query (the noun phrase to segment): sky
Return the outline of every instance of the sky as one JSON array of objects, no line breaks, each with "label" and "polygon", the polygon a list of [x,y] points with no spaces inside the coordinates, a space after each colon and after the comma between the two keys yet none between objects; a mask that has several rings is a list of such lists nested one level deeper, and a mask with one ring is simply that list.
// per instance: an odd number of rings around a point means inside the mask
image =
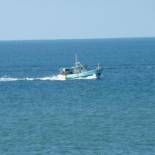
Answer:
[{"label": "sky", "polygon": [[17,40],[50,39],[73,39],[96,38],[109,38],[132,37],[155,37],[155,0],[0,0],[0,40]]}]

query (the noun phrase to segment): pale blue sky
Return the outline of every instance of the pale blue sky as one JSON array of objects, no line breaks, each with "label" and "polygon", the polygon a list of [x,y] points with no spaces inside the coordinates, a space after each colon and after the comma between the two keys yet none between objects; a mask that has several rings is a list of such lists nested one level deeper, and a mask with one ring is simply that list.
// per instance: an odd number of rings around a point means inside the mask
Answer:
[{"label": "pale blue sky", "polygon": [[11,40],[44,39],[59,39],[84,38],[93,38],[134,37],[150,37],[155,36],[155,0],[0,0],[0,40]]}]

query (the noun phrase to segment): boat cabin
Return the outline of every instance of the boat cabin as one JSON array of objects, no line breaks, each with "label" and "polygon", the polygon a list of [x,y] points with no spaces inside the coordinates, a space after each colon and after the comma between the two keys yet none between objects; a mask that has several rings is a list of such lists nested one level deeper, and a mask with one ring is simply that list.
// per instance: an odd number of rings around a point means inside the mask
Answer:
[{"label": "boat cabin", "polygon": [[79,64],[74,67],[68,68],[63,68],[61,74],[65,75],[72,74],[76,74],[80,73],[84,71],[86,71],[86,66],[83,66],[83,65],[79,63]]}]

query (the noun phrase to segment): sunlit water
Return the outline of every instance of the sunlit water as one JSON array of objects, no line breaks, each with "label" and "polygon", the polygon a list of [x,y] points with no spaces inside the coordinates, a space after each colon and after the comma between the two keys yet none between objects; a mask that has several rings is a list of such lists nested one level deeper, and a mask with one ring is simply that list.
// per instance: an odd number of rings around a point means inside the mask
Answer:
[{"label": "sunlit water", "polygon": [[[95,40],[41,41],[28,41],[0,42],[0,155],[42,155],[46,154],[57,155],[92,155],[96,154],[103,155],[154,155],[155,153],[155,39],[111,39]],[[88,67],[94,68],[98,62],[104,66],[103,74],[100,80],[85,79],[77,80],[70,80],[66,81],[57,79],[57,75],[61,67],[66,67],[71,66],[74,62],[74,54],[78,54],[81,62],[88,65]]]}]

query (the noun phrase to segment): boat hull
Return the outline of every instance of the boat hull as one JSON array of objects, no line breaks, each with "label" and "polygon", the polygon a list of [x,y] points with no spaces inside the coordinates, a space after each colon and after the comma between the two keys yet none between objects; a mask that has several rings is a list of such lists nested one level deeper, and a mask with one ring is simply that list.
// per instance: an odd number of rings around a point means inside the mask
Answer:
[{"label": "boat hull", "polygon": [[71,74],[65,75],[65,79],[67,80],[72,79],[76,79],[89,78],[90,77],[94,79],[99,79],[101,75],[102,71],[102,69],[93,69],[95,70],[86,71],[76,74]]}]

